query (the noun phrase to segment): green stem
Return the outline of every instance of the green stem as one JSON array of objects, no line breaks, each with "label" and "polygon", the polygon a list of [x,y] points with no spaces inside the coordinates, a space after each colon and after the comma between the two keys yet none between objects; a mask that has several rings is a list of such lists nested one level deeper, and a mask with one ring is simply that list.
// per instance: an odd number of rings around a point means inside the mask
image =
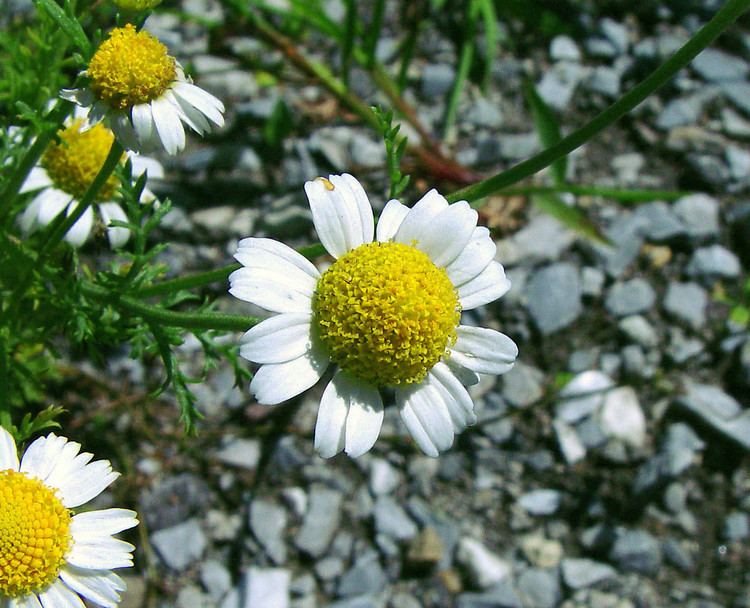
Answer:
[{"label": "green stem", "polygon": [[80,286],[83,293],[92,298],[111,305],[133,315],[138,316],[149,322],[155,322],[166,326],[179,327],[187,329],[210,329],[222,331],[245,331],[260,322],[260,318],[221,313],[207,312],[192,313],[171,311],[155,305],[147,304],[135,298],[115,294],[108,290],[87,281],[81,281]]},{"label": "green stem", "polygon": [[464,31],[457,72],[445,111],[443,129],[443,140],[447,139],[455,122],[458,105],[472,63],[474,50],[476,25],[475,3],[472,3],[469,13],[466,17],[467,21]]},{"label": "green stem", "polygon": [[0,204],[5,205],[0,214],[0,223],[4,222],[11,211],[13,203],[19,191],[31,170],[38,162],[49,143],[54,137],[70,110],[71,104],[65,101],[59,101],[55,107],[45,119],[54,126],[39,134],[22,159],[21,162],[0,193]]},{"label": "green stem", "polygon": [[599,196],[624,202],[669,201],[674,201],[690,194],[692,192],[663,190],[631,190],[594,186],[585,186],[563,184],[552,186],[524,186],[502,189],[500,193],[504,196],[563,193],[569,193],[579,196]]},{"label": "green stem", "polygon": [[135,294],[140,298],[144,298],[172,293],[182,290],[195,288],[222,281],[226,281],[227,277],[235,270],[241,268],[241,264],[235,263],[217,269],[168,280],[139,289]]},{"label": "green stem", "polygon": [[684,45],[649,76],[584,126],[563,139],[557,144],[501,173],[450,194],[447,198],[452,201],[465,199],[471,201],[488,196],[541,170],[582,145],[637,106],[656,90],[665,84],[680,70],[689,64],[695,56],[707,47],[750,6],[750,0],[728,0],[719,12]]}]

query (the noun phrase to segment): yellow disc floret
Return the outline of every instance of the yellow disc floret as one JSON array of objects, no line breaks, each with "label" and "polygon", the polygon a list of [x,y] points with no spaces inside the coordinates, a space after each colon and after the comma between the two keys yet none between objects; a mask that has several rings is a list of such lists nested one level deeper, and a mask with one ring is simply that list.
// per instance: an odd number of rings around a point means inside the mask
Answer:
[{"label": "yellow disc floret", "polygon": [[[100,170],[105,161],[114,140],[114,134],[101,123],[81,132],[84,121],[77,119],[69,126],[58,133],[59,142],[50,144],[44,154],[41,163],[56,187],[78,199],[82,197]],[[98,192],[99,201],[111,198],[119,184],[117,178],[113,173]]]},{"label": "yellow disc floret", "polygon": [[176,61],[168,53],[167,47],[151,34],[143,30],[138,31],[131,23],[110,32],[109,38],[101,44],[91,59],[87,71],[91,81],[91,89],[97,97],[111,107],[121,110],[140,104],[147,103],[161,96],[176,78]]},{"label": "yellow disc floret", "polygon": [[331,359],[352,376],[377,386],[392,386],[420,382],[455,342],[460,313],[458,295],[444,269],[436,267],[427,255],[411,246],[392,242],[363,244],[340,258],[321,276],[312,303],[319,336]]},{"label": "yellow disc floret", "polygon": [[65,557],[71,545],[71,536],[70,532],[71,516],[53,490],[45,486],[42,482],[12,470],[0,471],[0,595],[12,598],[42,591],[55,580],[65,562]]}]

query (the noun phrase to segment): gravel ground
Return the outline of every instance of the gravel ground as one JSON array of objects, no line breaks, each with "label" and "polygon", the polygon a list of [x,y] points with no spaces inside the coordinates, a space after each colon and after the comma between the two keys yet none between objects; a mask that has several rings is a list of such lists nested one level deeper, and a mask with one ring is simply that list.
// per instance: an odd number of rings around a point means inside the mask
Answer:
[{"label": "gravel ground", "polygon": [[[600,197],[576,198],[613,244],[607,247],[579,237],[517,197],[494,197],[483,210],[483,221],[492,227],[514,289],[501,302],[468,315],[515,338],[521,353],[514,371],[473,388],[480,422],[458,438],[454,448],[438,460],[421,456],[389,407],[380,440],[365,458],[322,460],[313,454],[312,437],[320,387],[297,401],[270,409],[255,405],[246,389],[234,388],[231,369],[220,367],[194,389],[205,417],[197,438],[183,438],[170,399],[147,396],[162,372],[129,360],[126,351],[110,358],[106,374],[84,367],[68,388],[67,402],[93,401],[98,414],[71,420],[74,429],[95,438],[100,427],[112,424],[124,443],[104,447],[128,474],[115,490],[120,500],[135,496],[143,524],[133,537],[139,548],[124,607],[175,606],[182,608],[407,608],[750,607],[750,415],[746,395],[750,380],[750,343],[745,327],[727,320],[731,303],[743,298],[744,264],[750,262],[750,81],[750,33],[740,25],[630,116],[570,157],[570,183],[627,188],[679,189],[694,192],[675,201],[624,206]],[[147,23],[195,73],[198,83],[228,103],[226,130],[204,142],[194,139],[186,154],[167,160],[168,178],[159,189],[181,205],[167,219],[161,236],[176,243],[162,258],[174,275],[227,264],[239,236],[276,235],[297,246],[315,239],[301,184],[317,175],[348,170],[366,182],[375,205],[382,204],[386,185],[381,144],[371,132],[350,123],[322,89],[299,79],[267,87],[258,70],[279,60],[254,39],[237,35],[213,41],[200,26],[157,13]],[[522,79],[529,76],[569,132],[628,89],[699,27],[719,5],[718,1],[653,3],[621,12],[622,3],[609,3],[612,17],[583,9],[568,37],[524,38],[498,58],[487,93],[470,84],[464,93],[449,148],[460,162],[488,175],[530,155],[540,146],[521,94]],[[438,130],[456,63],[454,47],[439,30],[423,31],[407,94],[423,122]],[[293,131],[280,150],[269,150],[260,133],[279,98],[291,109]],[[204,16],[222,16],[221,8],[209,0],[183,0],[183,9]],[[200,347],[189,340],[181,349],[187,367],[201,367]],[[356,71],[352,84],[370,103],[380,98]],[[312,38],[306,51],[330,64],[336,56]],[[382,60],[391,64],[398,31],[379,45]],[[222,308],[252,314],[247,305],[231,300],[218,285]],[[451,188],[415,171],[415,186]]]}]

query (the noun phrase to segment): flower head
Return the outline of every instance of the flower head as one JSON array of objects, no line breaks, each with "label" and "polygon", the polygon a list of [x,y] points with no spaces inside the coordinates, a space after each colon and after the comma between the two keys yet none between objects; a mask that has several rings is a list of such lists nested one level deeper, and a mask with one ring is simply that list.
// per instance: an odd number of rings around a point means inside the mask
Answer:
[{"label": "flower head", "polygon": [[152,151],[162,146],[170,154],[174,154],[185,147],[184,123],[201,135],[211,130],[210,122],[222,127],[224,106],[218,99],[193,84],[186,78],[181,66],[168,52],[168,48],[146,30],[137,31],[131,23],[111,31],[107,39],[103,41],[90,60],[87,70],[83,73],[89,81],[87,88],[63,91],[63,96],[82,106],[91,108],[91,118],[94,122],[104,119],[126,149],[138,151]]},{"label": "flower head", "polygon": [[[58,134],[59,141],[50,143],[37,166],[33,168],[22,187],[21,192],[39,191],[19,219],[20,227],[26,235],[52,222],[57,215],[64,211],[69,215],[73,213],[76,207],[103,165],[114,140],[114,134],[101,123],[91,126],[87,121],[85,111],[79,111]],[[119,186],[118,179],[113,173],[98,192],[96,207],[106,228],[109,241],[113,248],[121,247],[129,240],[130,232],[124,227],[109,226],[111,220],[127,221],[127,217],[121,206],[114,200]],[[75,247],[81,246],[88,239],[94,224],[94,213],[91,206],[65,235],[65,240]],[[123,158],[130,157],[134,175],[139,176],[147,170],[152,177],[160,177],[164,174],[161,165],[152,159],[126,153]],[[145,189],[142,196],[143,202],[155,199],[151,192]]]},{"label": "flower head", "polygon": [[432,457],[451,446],[455,434],[476,421],[471,398],[465,387],[478,381],[477,373],[501,374],[512,368],[518,349],[510,338],[494,330],[460,324],[461,312],[489,303],[505,294],[510,286],[501,265],[493,260],[497,249],[486,228],[477,227],[477,213],[464,201],[451,205],[433,189],[410,209],[394,199],[388,202],[375,228],[372,209],[361,184],[347,174],[307,182],[305,187],[318,237],[336,261],[322,273],[300,254],[273,239],[251,238],[241,240],[235,258],[244,266],[230,275],[230,293],[277,314],[251,328],[242,339],[240,355],[261,365],[250,386],[260,403],[275,404],[295,396],[314,385],[332,362],[339,367],[322,395],[315,433],[315,448],[325,458],[343,450],[354,458],[368,451],[377,439],[383,419],[382,387],[392,388],[403,421],[422,450]]},{"label": "flower head", "polygon": [[28,448],[19,463],[14,439],[0,426],[0,605],[12,608],[72,606],[83,606],[79,595],[103,607],[115,607],[125,586],[121,578],[113,573],[112,569],[132,566],[133,545],[117,539],[113,535],[137,525],[138,521],[133,511],[115,508],[75,514],[72,510],[97,496],[118,477],[108,461],[92,461],[92,454],[79,453],[81,445],[54,434],[35,440]]}]

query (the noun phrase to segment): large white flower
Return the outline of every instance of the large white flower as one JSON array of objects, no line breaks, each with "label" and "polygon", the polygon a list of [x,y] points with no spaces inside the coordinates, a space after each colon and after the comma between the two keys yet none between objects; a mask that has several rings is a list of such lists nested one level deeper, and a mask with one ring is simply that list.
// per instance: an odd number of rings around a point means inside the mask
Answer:
[{"label": "large white flower", "polygon": [[220,127],[224,124],[224,107],[221,101],[192,83],[185,75],[181,66],[168,52],[166,46],[145,30],[138,31],[131,23],[113,30],[93,55],[86,70],[82,74],[90,82],[85,88],[62,91],[63,97],[91,110],[90,119],[94,122],[104,119],[125,148],[146,153],[163,147],[171,156],[185,147],[184,123],[201,135],[212,130],[210,122]]},{"label": "large white flower", "polygon": [[[78,203],[103,165],[114,140],[114,134],[101,123],[93,126],[88,122],[86,110],[78,110],[58,134],[60,141],[51,143],[36,166],[32,169],[21,188],[21,192],[38,192],[19,218],[19,225],[25,236],[49,224],[62,212],[71,215],[77,207]],[[65,240],[75,247],[83,245],[91,233],[95,219],[95,208],[99,212],[111,246],[117,248],[124,246],[129,239],[130,231],[124,227],[110,226],[112,220],[127,221],[127,216],[120,204],[115,201],[119,181],[113,173],[100,190],[95,205],[88,208],[64,236]],[[126,153],[131,160],[134,177],[138,177],[147,171],[150,178],[161,178],[165,175],[161,164],[152,158]],[[156,198],[146,187],[141,196],[142,202],[150,202]]]},{"label": "large white flower", "polygon": [[10,434],[0,426],[0,608],[85,608],[81,597],[106,608],[116,607],[126,584],[111,570],[132,566],[132,545],[112,536],[137,525],[136,512],[115,508],[77,513],[71,511],[96,497],[119,476],[105,459],[92,462],[93,454],[79,453],[81,445],[54,434],[35,440],[28,448],[19,462],[16,446]]},{"label": "large white flower", "polygon": [[367,452],[377,439],[384,415],[380,387],[392,387],[401,417],[419,447],[431,457],[452,446],[454,435],[476,421],[472,401],[465,387],[478,381],[477,373],[500,374],[510,370],[518,353],[514,341],[498,331],[459,324],[461,312],[495,301],[511,288],[500,263],[494,261],[496,247],[486,228],[477,227],[478,214],[464,201],[452,204],[433,189],[410,209],[394,199],[388,202],[375,228],[372,208],[358,180],[347,174],[306,182],[305,187],[319,240],[336,260],[322,275],[310,261],[280,242],[263,238],[243,238],[234,257],[244,266],[230,276],[230,294],[277,314],[251,328],[242,338],[241,356],[261,365],[249,386],[260,404],[276,404],[297,395],[314,385],[332,362],[339,366],[321,399],[315,432],[315,447],[321,456],[330,457],[343,450],[353,458]]}]

